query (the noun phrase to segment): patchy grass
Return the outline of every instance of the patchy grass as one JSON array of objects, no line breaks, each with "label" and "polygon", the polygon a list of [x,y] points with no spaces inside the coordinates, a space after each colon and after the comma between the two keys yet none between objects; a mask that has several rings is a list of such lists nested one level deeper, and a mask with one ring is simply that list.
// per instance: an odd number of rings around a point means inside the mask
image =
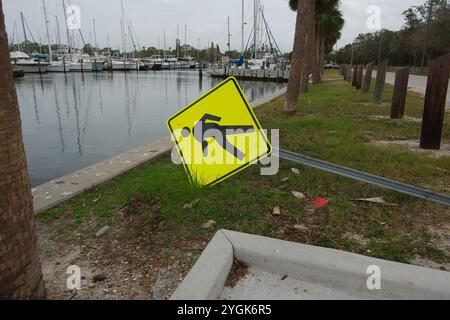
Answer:
[{"label": "patchy grass", "polygon": [[[321,246],[330,247],[401,262],[408,262],[419,256],[444,266],[450,262],[450,249],[436,241],[436,234],[430,231],[450,222],[449,208],[310,168],[297,166],[301,173],[297,176],[290,171],[294,164],[282,161],[279,173],[274,176],[260,176],[258,166],[254,166],[215,186],[203,189],[191,187],[182,167],[173,165],[166,157],[108,182],[39,216],[40,222],[52,225],[58,239],[80,243],[92,237],[100,226],[109,225],[120,241],[146,245],[164,262],[171,253],[167,250],[190,242],[185,239],[209,239],[217,229],[224,228]],[[282,114],[283,98],[277,99],[254,110],[264,128],[280,128],[281,147],[304,154],[440,192],[450,194],[450,157],[433,158],[423,154],[414,153],[400,147],[379,148],[369,143],[373,141],[386,140],[419,139],[420,122],[387,119],[392,86],[386,85],[384,104],[380,106],[372,104],[373,93],[365,95],[339,80],[329,80],[322,85],[312,87],[309,93],[301,95],[297,115],[288,118]],[[420,119],[423,106],[423,97],[409,92],[407,99],[406,116]],[[363,197],[382,197],[394,206],[352,201]],[[327,198],[329,205],[319,208],[311,203],[317,197]],[[443,135],[446,140],[450,139],[450,117],[447,113]],[[304,193],[307,198],[299,200],[290,194],[293,189]],[[282,215],[272,216],[272,206],[280,206]],[[201,227],[208,219],[217,222],[210,228]],[[336,79],[337,73],[333,71],[326,74],[328,79]],[[295,227],[303,224],[302,230]],[[190,247],[181,247],[188,252]]]}]

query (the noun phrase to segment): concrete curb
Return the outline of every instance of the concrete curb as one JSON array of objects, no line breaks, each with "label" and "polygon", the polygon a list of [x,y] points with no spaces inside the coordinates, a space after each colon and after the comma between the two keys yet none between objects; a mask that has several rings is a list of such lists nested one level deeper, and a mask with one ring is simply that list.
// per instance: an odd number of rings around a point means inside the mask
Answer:
[{"label": "concrete curb", "polygon": [[219,230],[207,246],[192,269],[180,285],[171,296],[172,300],[188,299],[197,300],[205,300],[216,299],[220,294],[224,286],[225,282],[233,264],[233,248],[231,244],[226,238],[223,232]]},{"label": "concrete curb", "polygon": [[285,87],[281,89],[280,89],[269,95],[264,98],[258,100],[252,103],[251,104],[253,109],[264,104],[269,102],[277,98],[286,93],[287,88]]},{"label": "concrete curb", "polygon": [[[214,248],[219,248],[228,244],[216,242],[227,242],[233,247],[233,257],[246,265],[304,280],[316,285],[342,291],[342,297],[354,296],[363,299],[450,299],[450,272],[431,269],[373,258],[337,250],[312,246],[226,230],[219,230],[213,239],[215,245],[210,247],[206,255],[202,255],[184,280],[171,299],[217,299],[219,295],[216,287],[214,291],[204,289],[209,287],[205,280],[214,278],[217,274],[220,281],[214,282],[215,287],[219,283],[224,283],[229,271],[229,253],[224,258],[219,251],[214,252]],[[367,285],[367,280],[370,275],[367,271],[369,266],[378,266],[381,272],[381,290],[368,290]],[[214,270],[214,274],[207,271]]]},{"label": "concrete curb", "polygon": [[87,190],[97,186],[111,179],[127,172],[133,169],[155,160],[171,151],[173,144],[169,138],[163,138],[141,146],[115,156],[107,160],[92,165],[59,178],[50,181],[32,189],[34,210],[35,214],[42,212],[56,206],[62,202],[72,198]]}]

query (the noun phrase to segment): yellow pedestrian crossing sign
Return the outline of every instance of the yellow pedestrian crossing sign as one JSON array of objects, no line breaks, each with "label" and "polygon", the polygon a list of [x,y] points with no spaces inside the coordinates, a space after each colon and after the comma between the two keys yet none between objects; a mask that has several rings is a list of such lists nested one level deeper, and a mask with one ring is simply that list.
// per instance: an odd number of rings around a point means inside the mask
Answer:
[{"label": "yellow pedestrian crossing sign", "polygon": [[173,116],[166,122],[184,167],[192,183],[201,186],[211,185],[217,183],[246,168],[271,153],[271,146],[237,81],[234,77],[229,77]]}]

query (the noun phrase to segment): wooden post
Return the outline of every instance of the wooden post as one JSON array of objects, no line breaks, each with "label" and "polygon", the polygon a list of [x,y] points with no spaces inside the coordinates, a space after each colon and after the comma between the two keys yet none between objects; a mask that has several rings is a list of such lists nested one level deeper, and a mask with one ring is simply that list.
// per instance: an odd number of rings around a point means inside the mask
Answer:
[{"label": "wooden post", "polygon": [[352,69],[351,65],[347,65],[346,71],[347,75],[347,81],[350,82],[351,82],[352,74]]},{"label": "wooden post", "polygon": [[346,65],[342,64],[340,66],[340,73],[342,77],[343,75],[345,81],[345,70]]},{"label": "wooden post", "polygon": [[362,91],[362,92],[366,94],[369,92],[371,83],[373,68],[374,63],[372,62],[370,62],[370,63],[366,65],[366,69],[363,82]]},{"label": "wooden post", "polygon": [[447,90],[449,81],[450,71],[450,53],[449,53],[430,62],[425,98],[421,135],[420,147],[426,149],[439,150],[441,142],[443,124],[445,112]]},{"label": "wooden post", "polygon": [[401,68],[396,71],[394,87],[392,102],[391,107],[391,116],[390,114],[391,119],[399,119],[403,118],[405,108],[405,104],[408,86],[409,74],[410,70],[409,66],[404,68]]},{"label": "wooden post", "polygon": [[356,65],[354,67],[353,65],[353,70],[352,83],[351,81],[352,85],[352,86],[356,86],[357,76],[358,70],[358,66]]},{"label": "wooden post", "polygon": [[356,82],[355,86],[357,90],[360,90],[362,86],[363,70],[363,65],[358,65],[357,67],[357,71]]},{"label": "wooden post", "polygon": [[388,59],[386,59],[379,63],[377,67],[377,74],[375,87],[374,102],[376,104],[381,104],[383,100],[384,85],[385,85],[387,67],[388,63]]}]

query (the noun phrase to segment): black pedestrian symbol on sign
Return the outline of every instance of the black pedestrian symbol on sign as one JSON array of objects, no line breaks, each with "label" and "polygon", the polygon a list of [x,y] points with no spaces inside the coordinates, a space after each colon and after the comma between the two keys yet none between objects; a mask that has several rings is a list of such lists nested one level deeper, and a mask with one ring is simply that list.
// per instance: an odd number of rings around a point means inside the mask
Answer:
[{"label": "black pedestrian symbol on sign", "polygon": [[[208,150],[208,138],[214,138],[219,143],[222,148],[237,158],[242,161],[246,155],[235,146],[228,141],[226,136],[230,134],[236,134],[249,133],[254,131],[254,127],[251,125],[221,125],[217,123],[221,121],[221,117],[209,114],[206,114],[194,125],[193,130],[194,138],[202,144],[202,149],[205,157],[207,156]],[[181,133],[183,137],[188,137],[191,133],[190,127],[184,127]]]}]

